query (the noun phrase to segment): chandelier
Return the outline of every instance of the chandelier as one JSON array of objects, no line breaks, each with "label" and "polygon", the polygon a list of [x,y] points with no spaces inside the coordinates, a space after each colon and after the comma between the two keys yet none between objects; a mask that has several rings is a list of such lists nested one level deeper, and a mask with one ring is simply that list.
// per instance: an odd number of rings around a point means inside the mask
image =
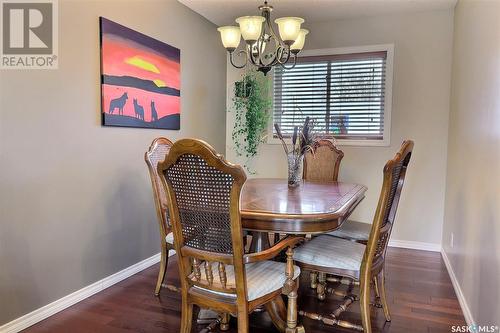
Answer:
[{"label": "chandelier", "polygon": [[[291,69],[296,65],[298,53],[302,50],[305,42],[305,37],[309,31],[305,29],[301,29],[301,24],[304,23],[304,19],[297,17],[285,17],[279,18],[274,21],[278,25],[279,38],[275,32],[271,22],[271,13],[273,9],[265,0],[264,5],[258,6],[261,12],[261,16],[244,16],[240,17],[235,20],[240,26],[224,26],[218,28],[223,45],[229,53],[230,63],[237,68],[244,68],[249,62],[265,75],[270,71],[273,66],[280,65],[286,69]],[[238,56],[244,57],[244,61],[239,65],[235,63],[234,54]],[[241,35],[245,42],[244,48],[236,52],[235,51],[240,43]]]}]

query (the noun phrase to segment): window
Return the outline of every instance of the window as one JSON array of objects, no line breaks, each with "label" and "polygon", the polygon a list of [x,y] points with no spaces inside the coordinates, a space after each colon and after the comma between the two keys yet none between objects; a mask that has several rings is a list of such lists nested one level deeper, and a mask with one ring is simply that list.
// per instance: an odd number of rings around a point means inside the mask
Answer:
[{"label": "window", "polygon": [[306,116],[315,119],[317,132],[325,137],[336,138],[340,144],[389,145],[390,111],[392,79],[392,46],[365,48],[362,52],[360,48],[344,50],[329,50],[304,52],[293,69],[287,70],[277,66],[274,72],[274,122],[279,123],[284,136],[291,136],[294,126],[302,125]]}]

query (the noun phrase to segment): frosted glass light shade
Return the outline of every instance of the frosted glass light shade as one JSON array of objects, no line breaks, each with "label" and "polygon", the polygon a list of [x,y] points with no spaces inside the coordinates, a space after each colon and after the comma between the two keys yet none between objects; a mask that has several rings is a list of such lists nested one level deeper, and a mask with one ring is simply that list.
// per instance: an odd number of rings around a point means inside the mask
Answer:
[{"label": "frosted glass light shade", "polygon": [[252,44],[260,37],[262,29],[262,25],[265,20],[265,18],[261,16],[245,16],[235,19],[236,23],[238,23],[244,40],[248,43]]},{"label": "frosted glass light shade", "polygon": [[297,53],[301,50],[303,49],[305,42],[306,35],[310,32],[306,29],[300,29],[299,35],[298,36],[294,43],[290,46],[291,51]]},{"label": "frosted glass light shade", "polygon": [[219,31],[221,35],[221,39],[224,46],[228,51],[232,51],[236,49],[237,48],[239,44],[241,39],[241,35],[240,28],[235,26],[222,26],[224,27],[219,27],[217,30]]},{"label": "frosted glass light shade", "polygon": [[274,21],[278,25],[279,33],[281,38],[285,44],[290,45],[296,40],[299,35],[301,24],[304,23],[304,19],[297,17],[282,17],[284,18],[279,18]]}]

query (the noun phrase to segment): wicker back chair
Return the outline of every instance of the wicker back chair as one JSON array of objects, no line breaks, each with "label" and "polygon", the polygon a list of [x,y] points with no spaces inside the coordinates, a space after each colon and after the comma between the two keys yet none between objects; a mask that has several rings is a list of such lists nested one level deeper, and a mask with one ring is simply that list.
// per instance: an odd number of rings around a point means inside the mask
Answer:
[{"label": "wicker back chair", "polygon": [[[344,303],[328,317],[312,313],[301,312],[302,315],[316,320],[320,320],[327,324],[356,329],[368,333],[372,332],[370,313],[370,290],[372,283],[375,287],[376,305],[380,301],[387,321],[391,321],[385,290],[384,266],[386,252],[407,170],[414,144],[411,140],[404,141],[396,156],[387,162],[383,171],[383,184],[370,233],[368,239],[367,245],[352,241],[327,235],[318,236],[296,250],[294,258],[302,268],[320,272],[317,290],[319,299],[325,299],[325,292],[344,296]],[[362,326],[338,319],[339,315],[359,297],[351,293],[353,285],[360,285],[360,302],[361,308]],[[346,283],[350,286],[347,293],[343,293],[331,288],[326,288],[326,281]],[[334,277],[327,278],[326,274],[333,274]]]},{"label": "wicker back chair", "polygon": [[161,239],[161,255],[160,268],[154,294],[158,296],[160,292],[162,284],[164,280],[168,264],[168,255],[170,250],[174,250],[173,241],[173,235],[168,217],[168,206],[166,193],[157,170],[158,164],[164,161],[169,152],[172,145],[171,141],[163,137],[155,138],[145,154],[145,161],[148,167],[149,172],[152,185],[153,193]]},{"label": "wicker back chair", "polygon": [[[229,313],[238,317],[238,332],[248,332],[248,313],[264,303],[273,316],[277,317],[286,312],[281,294],[285,290],[291,299],[296,298],[296,279],[300,270],[293,265],[291,247],[300,241],[299,237],[288,238],[264,252],[245,255],[240,212],[240,193],[247,176],[240,166],[229,163],[205,142],[193,139],[184,139],[176,142],[172,147],[166,160],[157,167],[167,190],[170,214],[178,259],[182,297],[182,311],[181,332],[188,333],[191,328],[193,303],[221,313],[221,329],[228,329]],[[288,264],[268,261],[288,246]],[[293,333],[296,328],[296,307],[293,302],[288,325]],[[277,326],[284,331],[286,324],[284,318],[279,318]]]},{"label": "wicker back chair", "polygon": [[363,258],[364,266],[361,268],[367,272],[371,271],[377,274],[382,270],[390,236],[395,220],[396,213],[405,179],[407,168],[409,164],[414,144],[412,140],[406,140],[402,145],[395,157],[387,162],[384,168],[384,178],[380,196],[372,226],[368,240],[367,249]]},{"label": "wicker back chair", "polygon": [[342,158],[344,157],[344,153],[335,146],[331,140],[321,139],[313,146],[314,152],[307,152],[305,155],[304,160],[303,179],[311,181],[317,181],[321,182],[330,181],[337,181]]},{"label": "wicker back chair", "polygon": [[[321,182],[338,181],[338,176],[341,162],[344,156],[344,153],[334,145],[332,141],[326,139],[322,139],[315,143],[313,147],[313,152],[309,151],[305,154],[304,159],[303,178],[304,180]],[[311,288],[317,288],[317,279],[318,273],[313,271],[310,274],[310,278]],[[280,235],[275,235],[275,240],[279,239]]]}]

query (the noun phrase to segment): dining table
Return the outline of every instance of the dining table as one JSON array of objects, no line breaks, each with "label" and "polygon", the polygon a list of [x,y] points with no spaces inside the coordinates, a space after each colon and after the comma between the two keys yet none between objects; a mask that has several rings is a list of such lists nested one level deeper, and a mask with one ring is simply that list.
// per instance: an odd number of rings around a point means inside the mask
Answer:
[{"label": "dining table", "polygon": [[297,187],[289,187],[287,179],[271,178],[251,178],[246,181],[242,189],[240,200],[240,211],[243,228],[252,234],[250,252],[257,252],[270,248],[269,233],[286,234],[319,234],[332,231],[340,227],[364,198],[367,187],[363,185],[341,182],[318,182],[303,180]]}]

